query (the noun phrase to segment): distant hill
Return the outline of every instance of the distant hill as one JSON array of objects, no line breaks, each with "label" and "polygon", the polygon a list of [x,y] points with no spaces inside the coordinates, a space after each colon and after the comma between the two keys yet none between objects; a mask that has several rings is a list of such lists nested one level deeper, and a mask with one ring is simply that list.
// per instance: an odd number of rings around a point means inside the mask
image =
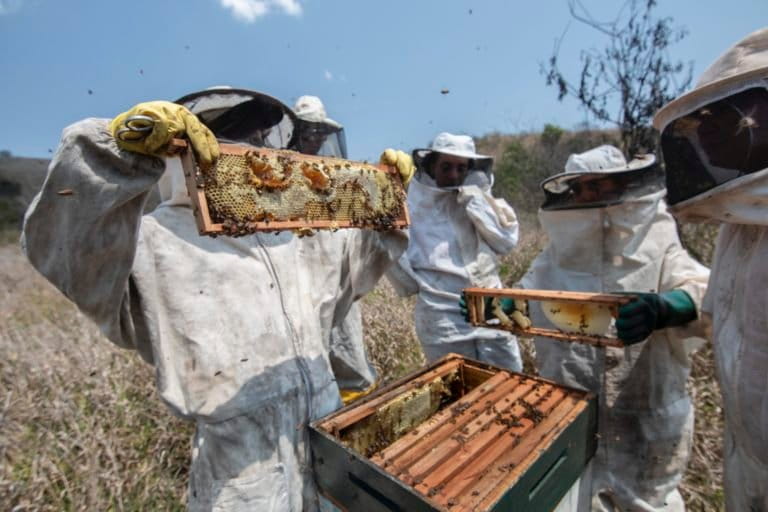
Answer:
[{"label": "distant hill", "polygon": [[1,152],[0,157],[0,214],[5,222],[20,222],[26,208],[43,184],[50,160],[41,158],[28,158],[11,156],[6,152]]}]

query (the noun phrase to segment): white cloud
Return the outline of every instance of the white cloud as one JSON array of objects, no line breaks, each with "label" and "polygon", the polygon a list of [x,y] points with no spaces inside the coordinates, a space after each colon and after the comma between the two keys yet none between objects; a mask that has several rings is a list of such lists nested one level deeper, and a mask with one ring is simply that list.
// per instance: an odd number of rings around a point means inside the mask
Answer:
[{"label": "white cloud", "polygon": [[219,0],[220,4],[225,8],[231,10],[235,18],[248,23],[252,23],[264,16],[273,10],[279,11],[292,16],[300,16],[302,13],[302,7],[298,0]]},{"label": "white cloud", "polygon": [[330,81],[333,80],[333,75],[331,71],[327,70],[324,71],[324,76],[326,80]]},{"label": "white cloud", "polygon": [[0,16],[10,14],[17,11],[22,7],[23,0],[0,0]]},{"label": "white cloud", "polygon": [[281,9],[287,14],[295,16],[298,16],[302,14],[302,8],[298,0],[275,0],[272,2]]}]

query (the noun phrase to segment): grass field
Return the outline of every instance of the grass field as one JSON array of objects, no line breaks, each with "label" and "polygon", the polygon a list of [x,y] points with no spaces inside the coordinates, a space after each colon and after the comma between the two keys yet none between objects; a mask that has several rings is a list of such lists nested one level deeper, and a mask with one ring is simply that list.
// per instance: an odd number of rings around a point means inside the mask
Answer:
[{"label": "grass field", "polygon": [[[69,302],[29,266],[16,243],[18,232],[9,228],[0,231],[0,419],[0,502],[7,511],[180,510],[184,509],[191,426],[169,414],[155,393],[153,370],[132,353],[115,348]],[[722,510],[720,435],[722,431],[722,416],[710,349],[697,354],[690,383],[697,409],[695,450],[683,488],[690,510]],[[375,365],[385,380],[391,380],[419,366],[424,361],[413,330],[411,312],[413,301],[397,298],[388,283],[384,282],[363,300],[366,340]],[[504,262],[503,272],[510,281],[520,275],[545,241],[542,233],[528,229],[517,251]],[[528,350],[527,369],[534,371]]]}]

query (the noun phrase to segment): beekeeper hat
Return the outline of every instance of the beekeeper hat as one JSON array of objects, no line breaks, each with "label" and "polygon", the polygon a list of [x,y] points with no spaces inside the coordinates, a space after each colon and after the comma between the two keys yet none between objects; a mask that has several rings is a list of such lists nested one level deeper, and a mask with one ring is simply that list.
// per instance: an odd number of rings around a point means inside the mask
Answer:
[{"label": "beekeeper hat", "polygon": [[763,28],[750,34],[729,49],[704,71],[693,90],[669,102],[656,113],[653,122],[654,127],[661,132],[673,120],[692,111],[700,106],[710,103],[740,91],[759,80],[768,78],[768,28]]},{"label": "beekeeper hat", "polygon": [[446,132],[437,135],[432,142],[429,148],[414,149],[413,153],[414,163],[421,169],[423,161],[430,153],[435,152],[451,155],[474,160],[476,164],[475,168],[489,168],[494,160],[491,156],[476,153],[474,140],[469,135],[457,135]]},{"label": "beekeeper hat", "polygon": [[293,110],[298,118],[305,121],[320,123],[325,123],[335,128],[341,128],[342,125],[336,121],[328,117],[322,101],[317,96],[305,95],[298,98],[293,108]]}]

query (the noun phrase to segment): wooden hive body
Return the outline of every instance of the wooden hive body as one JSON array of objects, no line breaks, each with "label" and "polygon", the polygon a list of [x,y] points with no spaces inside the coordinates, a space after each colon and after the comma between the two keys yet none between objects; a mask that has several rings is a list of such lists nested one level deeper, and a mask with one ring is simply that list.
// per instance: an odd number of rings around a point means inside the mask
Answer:
[{"label": "wooden hive body", "polygon": [[372,511],[383,510],[423,511],[551,510],[579,476],[595,449],[596,403],[592,394],[556,385],[549,381],[503,370],[451,354],[432,365],[381,390],[375,394],[314,423],[311,429],[317,481],[323,492],[343,509]]}]

